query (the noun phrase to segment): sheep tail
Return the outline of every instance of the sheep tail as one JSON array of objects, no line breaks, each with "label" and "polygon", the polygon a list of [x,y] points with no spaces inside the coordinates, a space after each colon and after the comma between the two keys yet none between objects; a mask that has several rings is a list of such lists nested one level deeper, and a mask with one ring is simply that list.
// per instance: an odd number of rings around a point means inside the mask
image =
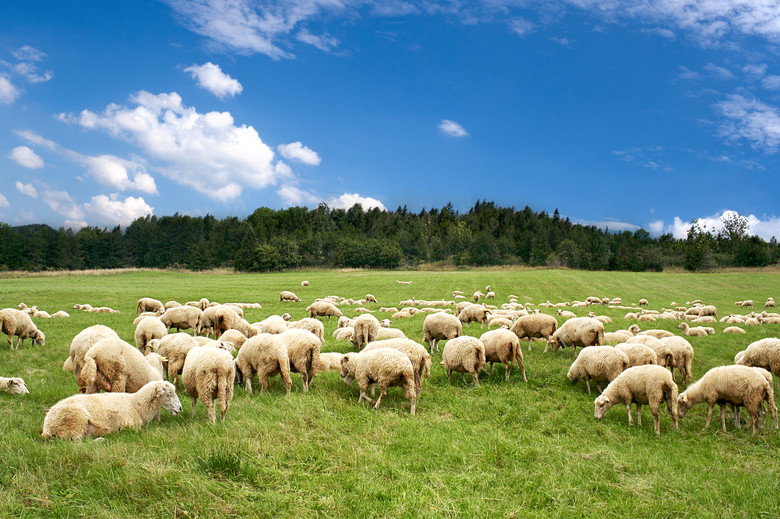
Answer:
[{"label": "sheep tail", "polygon": [[90,356],[85,356],[79,375],[79,391],[89,393],[96,383],[97,373],[97,366],[94,357]]}]

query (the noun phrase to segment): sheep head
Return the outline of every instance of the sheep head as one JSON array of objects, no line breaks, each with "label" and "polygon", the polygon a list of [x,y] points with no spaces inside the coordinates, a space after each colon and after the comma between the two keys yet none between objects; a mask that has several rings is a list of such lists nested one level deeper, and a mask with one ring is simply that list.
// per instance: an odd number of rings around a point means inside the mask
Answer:
[{"label": "sheep head", "polygon": [[689,409],[693,406],[693,402],[691,402],[686,393],[684,393],[679,395],[677,400],[678,414],[679,418],[683,418]]},{"label": "sheep head", "polygon": [[45,346],[45,336],[43,332],[39,330],[37,330],[34,335],[33,338],[34,343],[39,345],[41,346]]},{"label": "sheep head", "polygon": [[609,398],[603,395],[598,396],[594,402],[595,406],[594,411],[594,417],[599,420],[603,417],[606,412],[612,407],[613,403],[609,399]]},{"label": "sheep head", "polygon": [[8,381],[7,390],[10,394],[20,395],[24,395],[29,393],[29,392],[23,379],[21,378],[12,378]]}]

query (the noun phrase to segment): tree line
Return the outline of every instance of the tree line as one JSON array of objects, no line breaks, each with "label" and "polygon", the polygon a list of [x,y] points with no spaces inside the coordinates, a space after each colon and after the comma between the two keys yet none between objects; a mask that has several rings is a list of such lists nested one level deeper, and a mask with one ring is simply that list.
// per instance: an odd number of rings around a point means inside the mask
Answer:
[{"label": "tree line", "polygon": [[668,233],[653,239],[646,230],[615,232],[593,226],[575,224],[555,213],[537,212],[526,206],[523,210],[496,206],[493,202],[479,201],[467,212],[457,212],[451,204],[415,213],[402,206],[392,212],[375,208],[365,211],[359,203],[348,209],[333,209],[322,203],[317,208],[295,207],[279,210],[259,208],[246,218],[203,216],[149,216],[135,220],[125,228],[84,227],[77,231],[40,225],[11,226],[0,222],[0,270],[69,270],[130,267],[204,269],[227,268],[250,272],[275,271],[302,267],[413,268],[425,263],[458,266],[518,265],[560,267],[595,270],[660,271],[668,267],[681,267],[692,271],[732,266],[766,266],[780,261],[780,248],[775,238],[768,242],[747,233],[747,218],[737,215],[729,218],[720,232],[706,231],[695,221],[686,239],[679,240]]}]

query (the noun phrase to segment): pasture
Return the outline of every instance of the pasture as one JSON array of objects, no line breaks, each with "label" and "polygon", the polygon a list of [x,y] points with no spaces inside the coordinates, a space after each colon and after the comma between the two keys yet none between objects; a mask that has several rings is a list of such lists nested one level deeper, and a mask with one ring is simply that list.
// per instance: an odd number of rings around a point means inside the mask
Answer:
[{"label": "pasture", "polygon": [[[776,270],[692,274],[490,269],[459,271],[314,271],[267,274],[198,273],[144,271],[72,276],[0,277],[0,307],[16,307],[21,301],[52,313],[65,309],[72,317],[35,321],[46,334],[46,345],[10,351],[0,335],[0,375],[24,377],[31,394],[21,397],[0,393],[0,515],[4,517],[586,517],[760,517],[777,515],[780,468],[780,431],[765,426],[756,437],[731,425],[724,434],[715,418],[709,430],[703,430],[706,406],[693,407],[675,432],[663,406],[660,438],[652,433],[653,419],[645,406],[642,426],[629,427],[624,408],[616,405],[600,422],[593,418],[593,399],[582,382],[572,385],[565,377],[573,358],[571,349],[543,354],[544,342],[535,342],[531,353],[523,343],[528,384],[515,368],[508,383],[499,365],[492,375],[482,373],[480,388],[465,384],[456,375],[450,384],[435,352],[431,379],[425,380],[414,417],[399,387],[390,389],[379,410],[357,403],[358,388],[345,386],[336,372],[316,377],[308,394],[302,391],[300,375],[293,374],[293,392],[288,398],[278,376],[272,378],[269,393],[249,395],[238,387],[225,422],[209,425],[202,405],[193,419],[189,397],[180,389],[184,412],[176,417],[166,414],[139,431],[126,430],[96,442],[44,441],[39,437],[46,408],[77,390],[73,375],[61,369],[73,336],[91,324],[106,324],[132,344],[136,303],[141,296],[183,302],[203,298],[223,302],[260,302],[264,308],[245,310],[248,322],[288,311],[295,319],[307,316],[304,308],[316,298],[333,294],[358,299],[372,292],[379,302],[365,307],[396,306],[403,299],[450,299],[455,288],[469,295],[490,283],[499,306],[513,293],[523,302],[584,300],[587,296],[620,297],[627,306],[647,297],[651,310],[698,298],[718,307],[718,316],[744,310],[733,306],[736,300],[753,299],[758,310],[768,296],[780,297],[780,273]],[[694,380],[711,367],[731,363],[735,353],[759,338],[780,336],[780,325],[746,327],[747,335],[723,335],[724,323],[715,323],[715,336],[689,338],[695,349]],[[325,320],[325,351],[352,352],[352,344],[331,338],[337,320]],[[422,315],[393,322],[411,338],[422,343]],[[596,312],[613,318],[606,331],[629,327],[624,310],[596,307]],[[116,308],[119,314],[90,314],[71,309],[76,302]],[[641,326],[679,332],[676,321],[662,321]],[[304,302],[278,302],[280,290],[293,290]],[[488,330],[473,324],[463,332],[476,336]],[[395,284],[396,279],[413,281],[411,285]],[[355,307],[340,307],[351,317]],[[578,315],[587,315],[587,309],[572,309]]]}]

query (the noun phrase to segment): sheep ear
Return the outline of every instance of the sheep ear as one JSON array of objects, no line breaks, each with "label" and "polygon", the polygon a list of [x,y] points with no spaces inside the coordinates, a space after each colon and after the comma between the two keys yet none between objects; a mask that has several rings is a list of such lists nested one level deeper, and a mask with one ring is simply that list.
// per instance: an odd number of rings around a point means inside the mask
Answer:
[{"label": "sheep ear", "polygon": [[682,402],[686,403],[688,402],[688,398],[687,394],[683,394],[685,395],[682,395]]}]

